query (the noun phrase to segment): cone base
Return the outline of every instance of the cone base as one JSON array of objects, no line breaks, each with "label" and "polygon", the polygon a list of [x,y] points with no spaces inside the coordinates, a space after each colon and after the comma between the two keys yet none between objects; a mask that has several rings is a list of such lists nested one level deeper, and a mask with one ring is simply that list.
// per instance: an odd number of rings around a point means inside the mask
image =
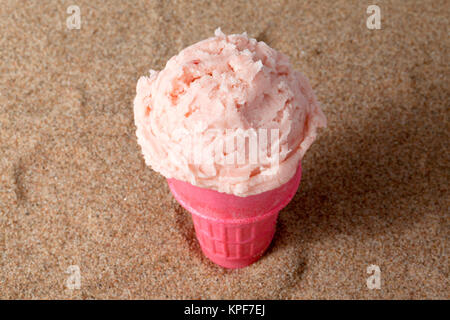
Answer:
[{"label": "cone base", "polygon": [[259,254],[252,257],[245,258],[243,259],[231,260],[227,258],[224,258],[218,257],[213,254],[212,254],[203,247],[201,246],[202,251],[206,257],[216,264],[224,268],[231,269],[238,269],[246,267],[258,261],[262,256],[267,249],[267,248],[270,244],[270,241],[268,246]]},{"label": "cone base", "polygon": [[270,212],[270,213],[256,217],[246,223],[242,223],[237,220],[220,220],[208,218],[195,213],[191,213],[198,241],[204,254],[213,262],[223,267],[233,269],[246,267],[260,259],[272,241],[275,231],[278,214],[278,212]]}]

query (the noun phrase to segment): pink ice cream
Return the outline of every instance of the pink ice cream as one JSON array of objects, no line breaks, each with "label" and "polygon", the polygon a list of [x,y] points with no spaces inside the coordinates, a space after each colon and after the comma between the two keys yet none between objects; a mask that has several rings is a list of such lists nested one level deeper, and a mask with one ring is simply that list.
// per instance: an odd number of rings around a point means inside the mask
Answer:
[{"label": "pink ice cream", "polygon": [[[164,69],[159,72],[151,70],[150,75],[141,77],[138,82],[134,108],[136,132],[147,165],[166,177],[188,182],[196,186],[240,196],[248,196],[277,188],[292,178],[302,157],[315,139],[317,128],[326,126],[326,119],[320,108],[306,77],[293,69],[287,57],[261,42],[248,38],[246,34],[227,36],[217,29],[214,37],[199,42],[186,48],[168,61]],[[276,146],[279,152],[276,158],[270,156],[257,163],[250,163],[248,140],[242,149],[237,144],[232,148],[217,149],[217,142],[234,140],[242,131],[251,132],[259,129],[278,129],[279,134]],[[226,157],[246,159],[245,163],[235,161],[231,164],[225,161]],[[197,161],[200,153],[202,161]],[[193,156],[198,158],[193,162]],[[258,145],[258,152],[262,152]]]}]

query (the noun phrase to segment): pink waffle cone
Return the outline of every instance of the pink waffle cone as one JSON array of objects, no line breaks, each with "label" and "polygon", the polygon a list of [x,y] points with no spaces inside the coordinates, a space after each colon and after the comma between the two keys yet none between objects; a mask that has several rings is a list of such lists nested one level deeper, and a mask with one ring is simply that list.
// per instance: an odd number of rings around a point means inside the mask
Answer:
[{"label": "pink waffle cone", "polygon": [[279,211],[289,203],[297,191],[301,177],[301,165],[299,164],[296,174],[286,183],[275,189],[255,195],[240,197],[194,186],[188,183],[173,179],[168,179],[169,188],[177,201],[187,210],[191,213],[197,237],[203,252],[212,261],[225,268],[241,268],[256,262],[262,255],[270,244],[274,235]]}]

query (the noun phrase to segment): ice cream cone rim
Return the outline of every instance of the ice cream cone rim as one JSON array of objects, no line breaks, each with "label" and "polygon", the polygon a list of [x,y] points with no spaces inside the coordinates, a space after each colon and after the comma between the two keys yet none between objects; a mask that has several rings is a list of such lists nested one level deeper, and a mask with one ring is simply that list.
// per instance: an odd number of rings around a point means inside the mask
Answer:
[{"label": "ice cream cone rim", "polygon": [[173,194],[176,199],[182,206],[185,209],[189,212],[203,219],[209,220],[215,223],[228,224],[239,224],[243,225],[247,224],[251,224],[261,220],[263,220],[272,215],[276,214],[284,208],[291,200],[296,193],[297,189],[282,202],[273,209],[266,213],[262,215],[258,215],[253,217],[249,217],[232,219],[225,219],[214,217],[207,216],[201,213],[196,209],[188,205],[178,194],[175,188],[170,188]]}]

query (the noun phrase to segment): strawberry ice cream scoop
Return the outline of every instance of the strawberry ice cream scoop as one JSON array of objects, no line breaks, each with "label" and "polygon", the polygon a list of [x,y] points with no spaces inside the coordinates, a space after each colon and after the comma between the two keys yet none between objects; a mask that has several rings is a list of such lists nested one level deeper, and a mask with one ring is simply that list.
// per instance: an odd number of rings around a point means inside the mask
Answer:
[{"label": "strawberry ice cream scoop", "polygon": [[[138,138],[146,163],[167,178],[187,182],[192,185],[242,197],[259,194],[279,187],[291,180],[296,172],[301,159],[316,137],[317,128],[326,126],[326,119],[305,76],[293,69],[287,57],[265,44],[248,37],[245,33],[240,35],[225,35],[218,29],[215,36],[187,47],[169,60],[162,71],[150,71],[150,75],[141,77],[137,85],[137,93],[134,103],[134,112]],[[247,144],[253,134],[261,129],[277,133],[276,143],[269,139],[271,147],[276,146],[277,156],[270,152],[268,157],[259,157],[257,162],[251,160],[250,150],[256,151],[259,155],[266,151],[261,143],[253,147],[226,143],[234,140],[245,131]]]}]

